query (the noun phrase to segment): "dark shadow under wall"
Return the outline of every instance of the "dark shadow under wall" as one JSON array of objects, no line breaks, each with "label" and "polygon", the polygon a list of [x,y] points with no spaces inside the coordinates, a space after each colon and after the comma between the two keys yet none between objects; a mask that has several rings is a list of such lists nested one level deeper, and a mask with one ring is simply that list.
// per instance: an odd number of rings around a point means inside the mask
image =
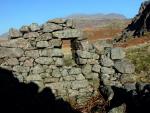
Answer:
[{"label": "dark shadow under wall", "polygon": [[68,103],[61,99],[56,99],[54,95],[51,90],[52,89],[46,88],[42,90],[44,91],[38,92],[39,87],[36,84],[32,83],[27,84],[23,83],[21,83],[14,77],[13,76],[12,72],[4,69],[0,68],[0,113],[79,113],[79,112],[74,110]]},{"label": "dark shadow under wall", "polygon": [[114,92],[114,97],[110,104],[110,108],[108,109],[111,109],[115,107],[117,107],[123,104],[124,102],[126,105],[126,113],[150,113],[150,85],[146,85],[143,90],[140,91],[140,92],[136,90],[132,90],[128,92],[124,89],[120,88],[118,88],[114,86],[112,88]]}]

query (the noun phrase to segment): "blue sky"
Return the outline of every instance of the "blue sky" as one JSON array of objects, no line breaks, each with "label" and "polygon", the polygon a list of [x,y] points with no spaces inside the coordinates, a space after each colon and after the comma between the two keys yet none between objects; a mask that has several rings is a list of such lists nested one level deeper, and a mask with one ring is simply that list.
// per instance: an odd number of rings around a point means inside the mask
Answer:
[{"label": "blue sky", "polygon": [[142,1],[143,0],[0,0],[0,34],[1,34],[8,31],[9,28],[12,27],[18,28],[22,26],[23,25],[30,24],[33,22],[37,22],[35,23],[41,24],[48,20],[49,19],[59,17],[64,17],[73,14],[83,13],[87,14],[104,13],[117,13],[122,14],[129,18],[132,18],[137,12],[139,8]]}]

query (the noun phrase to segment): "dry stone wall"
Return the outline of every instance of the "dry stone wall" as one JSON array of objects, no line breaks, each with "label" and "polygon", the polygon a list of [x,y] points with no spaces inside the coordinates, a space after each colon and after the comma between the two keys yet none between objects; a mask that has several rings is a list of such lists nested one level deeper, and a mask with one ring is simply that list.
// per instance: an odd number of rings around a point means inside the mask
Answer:
[{"label": "dry stone wall", "polygon": [[[128,74],[134,72],[134,67],[130,63],[125,67],[127,63],[123,60],[125,56],[125,54],[121,48],[112,48],[113,46],[109,44],[104,41],[98,41],[91,45],[83,35],[82,32],[74,27],[72,20],[58,19],[53,19],[55,20],[50,20],[40,26],[38,24],[34,23],[28,26],[22,26],[19,30],[12,28],[9,32],[9,40],[4,42],[0,42],[0,67],[12,71],[15,77],[21,82],[27,83],[32,82],[38,85],[40,89],[39,91],[46,87],[50,88],[56,97],[64,99],[73,102],[73,104],[83,105],[87,103],[91,98],[97,96],[99,92],[100,81],[107,85],[113,85],[109,83],[111,83],[112,79],[116,80],[118,76],[124,74]],[[73,59],[76,64],[72,66],[65,66],[64,61],[64,54],[62,48],[63,40],[71,40],[71,46]],[[129,67],[133,67],[132,69]]]},{"label": "dry stone wall", "polygon": [[[34,82],[39,86],[41,90],[46,87],[51,88],[56,97],[61,97],[65,99],[74,99],[76,103],[80,105],[83,104],[92,97],[98,95],[99,80],[100,66],[98,62],[99,56],[98,54],[94,53],[90,47],[90,45],[87,40],[82,37],[82,31],[75,29],[72,20],[54,19],[55,20],[50,20],[41,26],[35,23],[28,26],[22,26],[19,30],[12,28],[9,32],[9,40],[4,42],[0,43],[0,67],[7,69],[12,71],[15,77],[17,77],[20,81],[25,83]],[[64,55],[62,50],[62,46],[63,40],[70,40],[71,42],[72,53],[76,62],[76,65],[70,67],[64,66]]]}]

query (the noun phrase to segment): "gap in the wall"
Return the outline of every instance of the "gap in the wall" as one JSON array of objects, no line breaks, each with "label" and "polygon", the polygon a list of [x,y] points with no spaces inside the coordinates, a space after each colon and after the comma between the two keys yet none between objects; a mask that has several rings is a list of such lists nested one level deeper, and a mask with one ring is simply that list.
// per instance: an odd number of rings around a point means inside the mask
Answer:
[{"label": "gap in the wall", "polygon": [[75,65],[75,62],[74,62],[72,53],[71,42],[70,40],[63,40],[62,49],[64,56],[64,62],[65,66],[70,66]]}]

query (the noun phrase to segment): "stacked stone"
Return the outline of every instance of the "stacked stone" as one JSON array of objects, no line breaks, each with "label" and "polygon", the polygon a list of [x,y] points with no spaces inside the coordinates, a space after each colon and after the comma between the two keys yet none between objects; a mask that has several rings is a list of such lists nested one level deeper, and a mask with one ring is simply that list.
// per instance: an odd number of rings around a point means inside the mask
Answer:
[{"label": "stacked stone", "polygon": [[91,86],[94,86],[95,90],[94,94],[97,95],[98,93],[98,88],[100,84],[98,83],[100,83],[99,79],[100,71],[101,65],[100,67],[99,61],[100,55],[96,53],[94,48],[92,44],[87,41],[86,38],[82,37],[84,38],[80,39],[82,38],[78,39],[72,40],[72,43],[70,44],[74,44],[72,46],[72,52],[77,65],[80,66],[82,73],[88,81],[90,81]]},{"label": "stacked stone", "polygon": [[125,57],[125,50],[124,52],[123,48],[117,47],[113,47],[112,42],[108,40],[98,40],[93,44],[95,51],[95,53],[99,54],[101,57],[99,62],[101,66],[101,71],[100,75],[101,81],[102,82],[104,86],[111,86],[122,87],[126,81],[124,80],[127,78],[132,77],[130,76],[134,73],[135,69],[134,65],[127,59]]},{"label": "stacked stone", "polygon": [[125,53],[123,49],[121,48],[106,48],[105,52],[104,53],[101,57],[101,67],[102,65],[101,72],[101,79],[103,83],[105,86],[109,86],[122,87],[123,85],[122,81],[121,79],[125,76],[130,76],[133,72],[134,74],[135,69],[134,65],[127,59],[125,59]]},{"label": "stacked stone", "polygon": [[[15,29],[10,29],[9,34],[9,40],[4,42],[0,43],[0,67],[11,70],[13,72],[14,76],[18,78],[20,82],[24,82],[26,83],[33,82],[39,86],[40,90],[46,87],[50,88],[52,90],[56,97],[60,97],[66,100],[70,100],[77,104],[81,105],[86,103],[89,99],[96,95],[99,85],[99,80],[98,75],[100,72],[100,66],[98,63],[99,56],[93,52],[89,47],[88,41],[84,39],[80,30],[75,29],[72,20],[57,19],[47,21],[44,25],[39,26],[38,24],[34,23],[28,26],[22,26],[19,30]],[[62,44],[63,40],[71,40],[72,50],[76,52],[73,53],[77,53],[78,57],[77,56],[73,59],[81,59],[86,60],[86,64],[77,63],[77,65],[69,67],[64,66],[63,59],[64,55],[62,51]]]}]

